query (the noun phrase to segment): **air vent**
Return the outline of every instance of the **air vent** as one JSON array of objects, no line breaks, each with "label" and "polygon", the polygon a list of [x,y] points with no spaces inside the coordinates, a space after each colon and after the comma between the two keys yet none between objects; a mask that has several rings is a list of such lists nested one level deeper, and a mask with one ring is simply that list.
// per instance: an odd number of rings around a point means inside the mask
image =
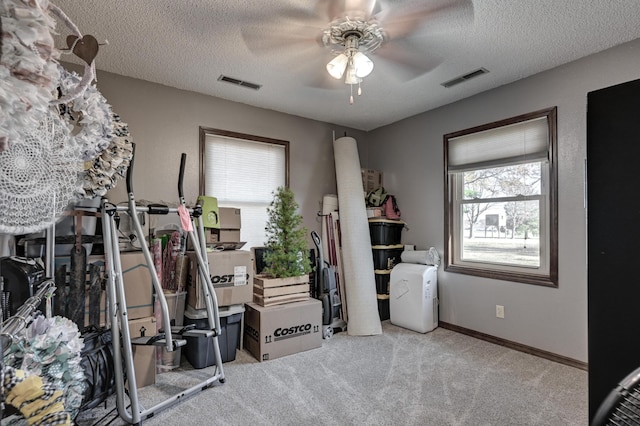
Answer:
[{"label": "air vent", "polygon": [[227,76],[221,75],[218,77],[218,81],[228,82],[229,83],[240,86],[250,88],[255,90],[259,90],[261,87],[261,85],[241,80]]},{"label": "air vent", "polygon": [[476,70],[443,83],[441,85],[448,88],[481,75],[490,72],[484,68],[480,68]]}]

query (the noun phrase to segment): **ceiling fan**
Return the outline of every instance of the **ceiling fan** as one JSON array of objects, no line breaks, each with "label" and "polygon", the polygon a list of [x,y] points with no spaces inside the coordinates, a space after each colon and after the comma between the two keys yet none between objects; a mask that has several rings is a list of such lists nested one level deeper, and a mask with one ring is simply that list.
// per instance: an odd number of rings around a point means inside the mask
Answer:
[{"label": "ceiling fan", "polygon": [[398,77],[407,80],[419,77],[436,67],[442,60],[433,52],[425,52],[416,41],[434,31],[445,31],[453,24],[469,25],[473,20],[473,0],[406,0],[402,1],[368,0],[318,0],[313,7],[292,7],[275,12],[267,23],[263,17],[258,25],[245,25],[242,30],[243,39],[250,50],[257,54],[276,54],[284,49],[298,51],[298,69],[302,63],[308,66],[301,74],[310,87],[335,88],[328,77],[343,81],[350,86],[350,104],[354,103],[353,92],[356,85],[358,95],[362,94],[361,83],[374,69],[374,62],[386,62]]}]

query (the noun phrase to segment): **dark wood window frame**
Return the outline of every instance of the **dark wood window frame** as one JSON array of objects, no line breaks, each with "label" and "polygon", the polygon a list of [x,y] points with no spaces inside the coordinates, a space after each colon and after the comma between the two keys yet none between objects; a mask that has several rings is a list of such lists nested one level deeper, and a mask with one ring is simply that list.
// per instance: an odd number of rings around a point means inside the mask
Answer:
[{"label": "dark wood window frame", "polygon": [[[558,287],[558,179],[557,134],[557,107],[537,111],[471,128],[444,135],[444,226],[445,236],[444,271],[495,279],[552,287]],[[549,268],[548,274],[543,275],[484,268],[476,266],[463,266],[453,263],[454,238],[452,226],[455,222],[454,218],[452,188],[452,178],[449,173],[448,166],[448,140],[458,137],[514,124],[534,119],[540,117],[547,117],[549,141],[548,157],[549,203],[549,223],[548,227],[549,237],[548,258]]]},{"label": "dark wood window frame", "polygon": [[206,139],[207,135],[214,135],[244,140],[284,146],[285,151],[285,184],[288,188],[290,183],[289,150],[289,141],[275,139],[258,136],[219,129],[199,126],[199,194],[205,194],[205,183],[206,179],[205,172],[205,159]]}]

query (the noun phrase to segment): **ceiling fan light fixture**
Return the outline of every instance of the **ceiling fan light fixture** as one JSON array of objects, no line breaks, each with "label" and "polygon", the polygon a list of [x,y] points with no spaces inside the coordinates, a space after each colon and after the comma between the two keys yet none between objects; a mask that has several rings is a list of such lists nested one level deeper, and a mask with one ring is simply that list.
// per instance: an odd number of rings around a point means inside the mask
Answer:
[{"label": "ceiling fan light fixture", "polygon": [[356,68],[353,63],[350,63],[347,68],[344,83],[347,84],[351,85],[358,84],[363,80],[357,76],[356,72]]},{"label": "ceiling fan light fixture", "polygon": [[349,60],[345,54],[342,53],[338,55],[325,66],[329,74],[335,79],[341,79],[347,67]]},{"label": "ceiling fan light fixture", "polygon": [[355,73],[358,78],[363,78],[369,75],[372,71],[374,67],[373,63],[365,54],[361,52],[357,52],[353,57],[353,64],[355,69]]}]

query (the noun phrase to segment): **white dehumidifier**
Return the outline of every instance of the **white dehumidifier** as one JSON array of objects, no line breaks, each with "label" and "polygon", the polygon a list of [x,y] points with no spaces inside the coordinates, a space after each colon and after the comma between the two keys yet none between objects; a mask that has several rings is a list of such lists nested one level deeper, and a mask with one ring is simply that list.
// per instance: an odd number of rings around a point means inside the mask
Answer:
[{"label": "white dehumidifier", "polygon": [[437,270],[437,266],[420,264],[401,263],[392,268],[390,279],[390,306],[390,322],[395,325],[422,333],[430,332],[437,327],[438,323]]}]

